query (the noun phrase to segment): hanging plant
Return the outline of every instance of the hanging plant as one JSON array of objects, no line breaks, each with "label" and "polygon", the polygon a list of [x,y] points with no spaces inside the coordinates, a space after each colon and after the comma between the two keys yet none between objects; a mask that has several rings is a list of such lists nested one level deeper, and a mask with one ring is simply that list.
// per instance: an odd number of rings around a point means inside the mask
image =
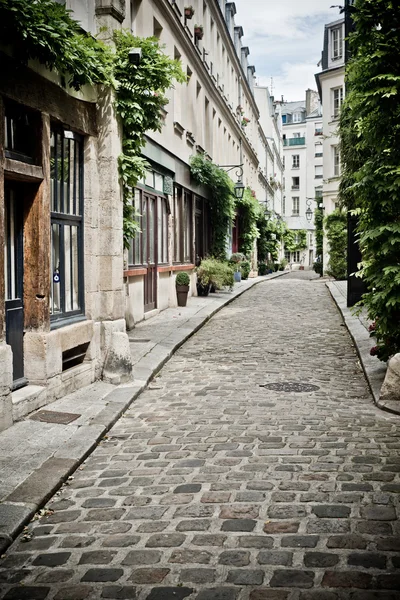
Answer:
[{"label": "hanging plant", "polygon": [[[139,180],[144,174],[147,164],[145,160],[141,155],[141,151],[145,143],[144,135],[146,131],[161,131],[163,108],[168,102],[165,94],[167,90],[171,88],[173,81],[184,82],[186,78],[179,61],[173,60],[163,53],[158,42],[155,38],[137,38],[127,31],[114,31],[114,38],[116,52],[114,74],[117,81],[115,105],[116,111],[121,120],[123,134],[122,153],[118,159],[120,176],[123,188],[124,214],[124,246],[128,248],[139,227],[132,205],[133,189]],[[142,57],[139,65],[132,64],[129,60],[129,52],[132,47],[142,49]]]},{"label": "hanging plant", "polygon": [[232,181],[226,172],[212,162],[206,159],[205,155],[197,155],[190,158],[190,167],[192,178],[197,184],[206,186],[208,190],[209,203],[211,222],[211,254],[216,258],[226,260],[226,245],[229,226],[231,225],[235,214],[234,185]]},{"label": "hanging plant", "polygon": [[195,12],[195,11],[192,5],[188,6],[185,6],[184,8],[184,12],[185,18],[190,20],[193,16]]}]

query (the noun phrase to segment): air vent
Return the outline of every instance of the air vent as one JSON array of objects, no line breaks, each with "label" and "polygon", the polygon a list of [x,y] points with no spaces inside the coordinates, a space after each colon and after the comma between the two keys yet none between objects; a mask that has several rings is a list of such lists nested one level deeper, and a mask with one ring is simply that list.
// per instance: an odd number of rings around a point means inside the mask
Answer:
[{"label": "air vent", "polygon": [[62,353],[62,370],[64,371],[80,364],[84,361],[87,351],[90,342],[85,343],[70,349]]}]

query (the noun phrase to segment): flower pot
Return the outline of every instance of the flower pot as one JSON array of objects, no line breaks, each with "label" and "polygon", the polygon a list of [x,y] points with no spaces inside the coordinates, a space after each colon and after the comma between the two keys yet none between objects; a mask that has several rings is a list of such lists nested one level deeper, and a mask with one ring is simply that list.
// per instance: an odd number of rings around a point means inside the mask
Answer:
[{"label": "flower pot", "polygon": [[184,14],[185,14],[186,19],[190,19],[192,18],[194,14],[194,10],[190,8],[185,8]]},{"label": "flower pot", "polygon": [[189,290],[189,286],[181,285],[177,285],[176,288],[177,296],[177,300],[178,306],[183,307],[187,306],[187,299]]},{"label": "flower pot", "polygon": [[304,266],[302,264],[299,268],[299,270],[304,270]]},{"label": "flower pot", "polygon": [[241,282],[242,276],[240,271],[235,271],[234,274],[234,278],[235,282]]},{"label": "flower pot", "polygon": [[202,40],[204,33],[202,29],[196,28],[194,30],[194,34],[197,39]]},{"label": "flower pot", "polygon": [[210,284],[204,285],[200,283],[197,283],[197,290],[198,296],[208,296],[210,289]]}]

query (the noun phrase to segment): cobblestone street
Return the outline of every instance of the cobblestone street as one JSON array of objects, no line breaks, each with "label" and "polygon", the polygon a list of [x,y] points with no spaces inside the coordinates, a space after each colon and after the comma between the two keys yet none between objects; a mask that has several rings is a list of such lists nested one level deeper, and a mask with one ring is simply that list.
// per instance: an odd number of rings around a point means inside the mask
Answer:
[{"label": "cobblestone street", "polygon": [[[82,600],[86,599],[189,600],[392,600],[400,599],[400,478],[400,418],[375,408],[350,338],[322,280],[309,280],[310,272],[294,272],[272,281],[261,283],[220,311],[174,355],[164,368],[47,508],[55,511],[30,524],[26,542],[20,536],[0,562],[1,598],[19,600]],[[299,385],[266,387],[270,384],[307,384],[304,392]]]}]

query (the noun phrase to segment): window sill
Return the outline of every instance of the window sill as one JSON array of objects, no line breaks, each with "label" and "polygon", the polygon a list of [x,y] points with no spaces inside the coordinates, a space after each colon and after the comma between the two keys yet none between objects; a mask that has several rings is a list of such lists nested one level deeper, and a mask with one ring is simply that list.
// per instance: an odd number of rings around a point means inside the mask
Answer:
[{"label": "window sill", "polygon": [[123,276],[126,277],[139,276],[146,275],[149,269],[145,268],[130,268],[128,269],[123,271]]},{"label": "window sill", "polygon": [[51,319],[50,324],[50,330],[55,330],[60,328],[63,327],[87,320],[86,316],[82,314],[78,314],[80,315],[74,315],[70,317],[66,317],[58,319],[53,321]]}]

